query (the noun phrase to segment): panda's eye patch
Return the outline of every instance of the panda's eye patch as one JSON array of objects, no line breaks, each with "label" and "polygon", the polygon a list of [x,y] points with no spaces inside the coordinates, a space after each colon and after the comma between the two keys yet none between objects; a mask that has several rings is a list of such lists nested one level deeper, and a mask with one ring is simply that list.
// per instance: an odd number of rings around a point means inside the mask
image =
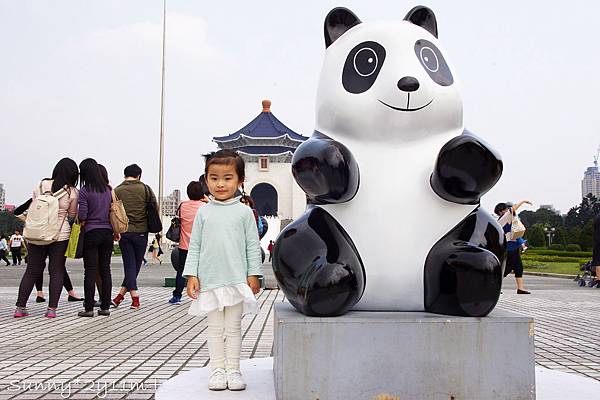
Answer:
[{"label": "panda's eye patch", "polygon": [[362,93],[366,91],[373,85],[376,80],[385,58],[386,53],[384,48],[379,43],[368,41],[359,44],[350,51],[345,62],[342,75],[342,83],[346,91],[355,94]]},{"label": "panda's eye patch", "polygon": [[421,39],[416,42],[414,47],[415,53],[421,64],[432,79],[438,84],[442,86],[449,86],[453,84],[453,77],[439,49],[432,43],[423,39]]}]

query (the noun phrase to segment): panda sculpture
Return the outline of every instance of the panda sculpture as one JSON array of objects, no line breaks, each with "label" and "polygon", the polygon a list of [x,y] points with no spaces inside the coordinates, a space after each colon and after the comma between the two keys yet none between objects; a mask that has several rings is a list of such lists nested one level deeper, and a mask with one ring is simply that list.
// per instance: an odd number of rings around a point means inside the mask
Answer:
[{"label": "panda sculpture", "polygon": [[290,303],[299,311],[310,316],[338,316],[350,310],[391,311],[421,311],[460,316],[485,316],[493,309],[499,298],[506,254],[505,236],[497,221],[479,207],[480,197],[495,185],[502,173],[501,157],[485,143],[463,128],[461,100],[455,80],[437,37],[437,22],[431,9],[419,6],[411,10],[403,21],[389,24],[364,24],[347,8],[335,8],[327,16],[325,22],[326,53],[318,90],[316,109],[316,129],[312,137],[296,149],[292,162],[292,173],[307,197],[307,208],[304,214],[281,231],[274,248],[273,267],[277,281]]}]

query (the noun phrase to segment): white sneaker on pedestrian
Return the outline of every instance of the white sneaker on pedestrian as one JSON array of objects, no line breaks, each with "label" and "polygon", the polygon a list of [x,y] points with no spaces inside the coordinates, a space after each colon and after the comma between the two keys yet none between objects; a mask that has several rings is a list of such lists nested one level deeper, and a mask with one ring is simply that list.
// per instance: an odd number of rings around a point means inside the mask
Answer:
[{"label": "white sneaker on pedestrian", "polygon": [[208,386],[209,390],[218,391],[227,389],[227,377],[224,368],[217,368],[212,371],[208,382]]},{"label": "white sneaker on pedestrian", "polygon": [[232,391],[240,391],[246,389],[246,384],[244,380],[240,371],[236,370],[227,371],[227,388]]}]

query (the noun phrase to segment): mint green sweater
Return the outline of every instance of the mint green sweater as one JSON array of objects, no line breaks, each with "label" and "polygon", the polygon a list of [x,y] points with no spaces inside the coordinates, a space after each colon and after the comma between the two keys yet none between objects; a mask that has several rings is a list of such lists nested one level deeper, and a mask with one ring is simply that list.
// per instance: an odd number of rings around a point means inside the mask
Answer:
[{"label": "mint green sweater", "polygon": [[247,277],[253,275],[262,277],[262,264],[258,232],[253,212],[250,208],[239,201],[241,197],[237,197],[227,202],[223,202],[212,200],[205,206],[199,208],[194,221],[187,257],[183,273],[185,277],[194,276],[200,278],[200,293],[219,287],[233,285],[247,282]]}]

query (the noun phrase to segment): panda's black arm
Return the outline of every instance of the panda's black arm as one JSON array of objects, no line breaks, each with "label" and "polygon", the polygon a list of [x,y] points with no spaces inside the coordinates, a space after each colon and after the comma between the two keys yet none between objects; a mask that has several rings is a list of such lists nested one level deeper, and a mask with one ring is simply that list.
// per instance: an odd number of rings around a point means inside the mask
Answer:
[{"label": "panda's black arm", "polygon": [[292,172],[296,181],[306,194],[308,202],[312,204],[326,204],[341,203],[349,201],[356,195],[359,185],[359,170],[358,165],[353,155],[347,147],[340,143],[319,132],[315,131],[311,138],[299,146],[295,151],[292,162]]},{"label": "panda's black arm", "polygon": [[462,135],[452,139],[442,147],[438,155],[433,173],[430,179],[431,188],[442,198],[453,203],[464,204],[478,204],[481,197],[495,185],[502,174],[503,164],[499,154],[488,145],[470,132],[464,131]]}]

